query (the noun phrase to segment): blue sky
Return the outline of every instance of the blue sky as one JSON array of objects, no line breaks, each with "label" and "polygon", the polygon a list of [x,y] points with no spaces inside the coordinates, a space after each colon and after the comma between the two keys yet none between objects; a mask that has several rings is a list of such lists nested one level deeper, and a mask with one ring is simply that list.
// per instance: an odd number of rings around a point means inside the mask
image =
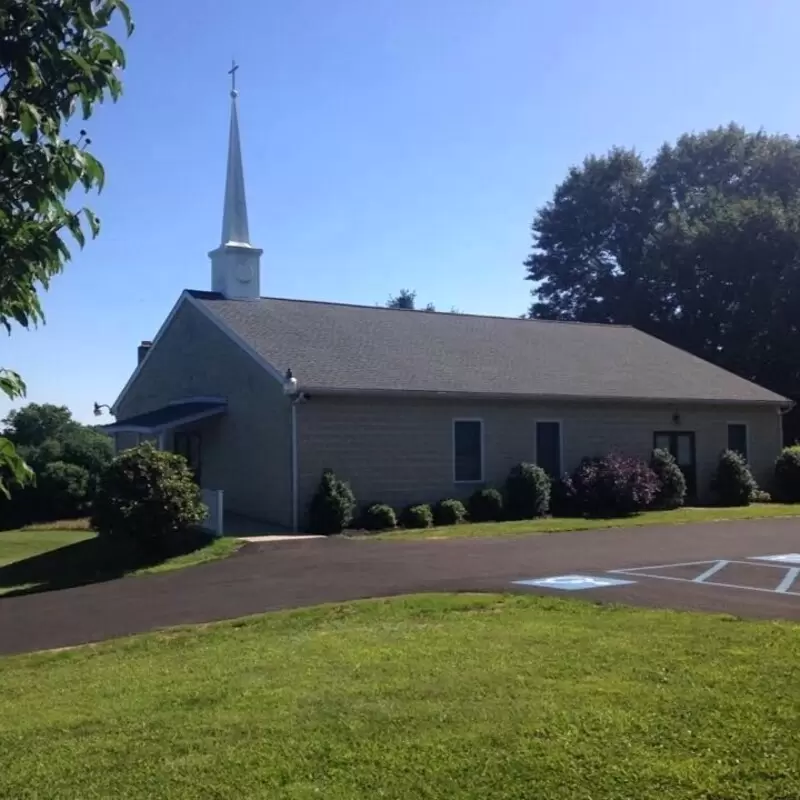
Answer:
[{"label": "blue sky", "polygon": [[[183,288],[210,288],[209,250],[219,243],[226,148],[230,59],[238,61],[242,134],[252,242],[263,249],[261,287],[265,295],[373,304],[404,287],[416,289],[420,300],[473,313],[516,315],[526,311],[530,294],[522,263],[531,247],[529,223],[571,165],[615,145],[634,146],[646,154],[687,130],[700,130],[729,122],[795,135],[800,131],[797,54],[800,7],[795,0],[604,0],[280,0],[129,0],[138,29],[127,43],[126,93],[117,105],[106,105],[85,125],[107,170],[107,187],[91,204],[103,219],[103,234],[76,256],[43,299],[48,324],[30,332],[14,329],[0,363],[21,372],[29,385],[28,400],[67,404],[79,420],[90,421],[93,400],[111,404],[133,369],[138,341],[153,337]],[[0,416],[11,406],[0,401]]]}]

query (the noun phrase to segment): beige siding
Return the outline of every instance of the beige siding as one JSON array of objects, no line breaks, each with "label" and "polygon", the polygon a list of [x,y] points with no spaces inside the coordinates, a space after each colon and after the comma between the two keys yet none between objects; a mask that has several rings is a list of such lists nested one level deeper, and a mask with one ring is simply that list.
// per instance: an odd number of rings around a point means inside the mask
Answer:
[{"label": "beige siding", "polygon": [[[219,396],[228,399],[228,411],[224,416],[199,422],[191,428],[202,433],[202,483],[206,488],[224,489],[226,510],[284,525],[291,523],[291,446],[290,405],[278,382],[199,311],[185,302],[174,317],[171,325],[154,348],[118,410],[117,420],[154,410],[172,401],[193,396]],[[167,437],[166,447],[171,447],[171,437]]]},{"label": "beige siding", "polygon": [[[540,405],[516,402],[493,403],[402,400],[362,400],[316,396],[298,409],[298,440],[301,519],[323,468],[330,467],[342,478],[349,480],[360,503],[383,501],[399,506],[416,501],[434,501],[448,496],[463,497],[474,491],[475,484],[453,484],[452,421],[456,417],[481,418],[484,424],[484,459],[486,484],[500,485],[515,462],[535,460],[535,420],[560,420],[562,424],[563,469],[572,470],[583,456],[600,455],[614,450],[645,458],[650,455],[654,431],[694,431],[696,435],[697,483],[701,499],[708,497],[708,485],[719,453],[727,446],[727,422],[748,423],[750,459],[756,477],[765,485],[781,443],[781,420],[775,408],[692,407],[592,404]],[[680,423],[673,422],[674,413],[680,413]]]}]

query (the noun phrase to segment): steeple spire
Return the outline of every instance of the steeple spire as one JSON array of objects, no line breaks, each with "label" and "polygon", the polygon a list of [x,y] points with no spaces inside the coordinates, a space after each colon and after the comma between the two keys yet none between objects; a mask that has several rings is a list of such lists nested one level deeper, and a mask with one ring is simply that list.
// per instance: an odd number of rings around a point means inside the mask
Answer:
[{"label": "steeple spire", "polygon": [[234,243],[249,244],[249,233],[238,117],[238,92],[236,88],[236,71],[240,68],[234,61],[229,72],[232,78],[231,99],[231,111],[225,194],[221,244]]},{"label": "steeple spire", "polygon": [[238,117],[238,92],[236,88],[236,73],[239,68],[234,61],[231,70],[231,108],[225,193],[220,247],[209,253],[212,263],[212,289],[232,299],[249,299],[258,298],[260,294],[260,257],[263,251],[252,246],[250,242]]}]

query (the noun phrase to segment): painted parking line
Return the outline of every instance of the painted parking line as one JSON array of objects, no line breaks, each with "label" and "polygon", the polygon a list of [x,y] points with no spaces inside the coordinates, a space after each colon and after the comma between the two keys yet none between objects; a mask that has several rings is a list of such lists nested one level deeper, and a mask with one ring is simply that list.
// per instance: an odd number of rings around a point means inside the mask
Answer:
[{"label": "painted parking line", "polygon": [[800,554],[796,553],[785,554],[764,556],[754,556],[750,558],[754,561],[760,561],[777,562],[781,564],[796,564],[800,565]]},{"label": "painted parking line", "polygon": [[[787,566],[783,556],[776,557],[762,557],[749,561],[727,560],[688,562],[641,567],[624,568],[613,570],[608,570],[609,574],[617,574],[626,576],[647,578],[693,584],[749,591],[796,596],[800,597],[800,591],[790,591],[800,573],[800,567]],[[712,580],[709,579],[729,565],[742,565],[754,567],[769,567],[785,571],[784,575],[774,588],[757,587]],[[654,574],[654,570],[693,566],[701,567],[707,565],[712,565],[694,578],[660,574]],[[795,555],[800,563],[800,554],[787,554],[794,557]],[[781,558],[781,563],[762,563],[765,561],[774,562]]]},{"label": "painted parking line", "polygon": [[567,591],[572,591],[601,588],[631,584],[635,581],[612,578],[605,576],[600,577],[581,575],[563,575],[543,578],[536,578],[513,581],[513,585],[521,585],[539,588],[552,588]]}]

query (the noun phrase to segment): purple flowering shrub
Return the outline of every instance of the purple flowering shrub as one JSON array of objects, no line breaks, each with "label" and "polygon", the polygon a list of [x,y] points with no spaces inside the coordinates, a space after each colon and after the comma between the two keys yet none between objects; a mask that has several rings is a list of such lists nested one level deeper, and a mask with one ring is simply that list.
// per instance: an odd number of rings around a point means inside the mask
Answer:
[{"label": "purple flowering shrub", "polygon": [[658,478],[651,468],[642,460],[617,454],[611,454],[603,457],[583,459],[570,478],[572,500],[578,512],[590,516],[604,517],[625,516],[643,511],[653,503],[660,488]]}]

